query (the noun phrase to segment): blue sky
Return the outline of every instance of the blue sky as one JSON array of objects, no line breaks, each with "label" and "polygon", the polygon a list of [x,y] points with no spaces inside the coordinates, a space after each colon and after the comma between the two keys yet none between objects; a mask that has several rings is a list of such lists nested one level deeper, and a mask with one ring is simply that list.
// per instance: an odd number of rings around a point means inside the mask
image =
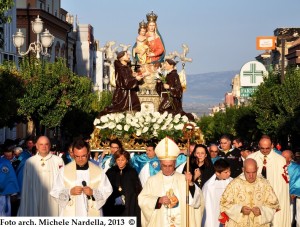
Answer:
[{"label": "blue sky", "polygon": [[84,24],[90,24],[93,26],[95,39],[99,40],[102,47],[107,41],[114,40],[119,44],[121,43],[133,45],[137,35],[138,23],[144,19],[146,21],[146,14],[153,10],[158,16],[157,24],[164,41],[167,53],[177,50],[177,51],[182,52],[181,44],[188,44],[190,51],[187,56],[193,59],[193,63],[187,63],[186,70],[188,74],[193,74],[209,72],[216,72],[234,70],[239,70],[246,62],[254,60],[262,51],[256,50],[256,36],[272,36],[275,29],[279,27],[300,27],[299,0],[253,0],[249,1],[237,0],[156,0],[149,1],[143,0],[61,0],[61,6],[71,14],[78,16],[79,23]]}]

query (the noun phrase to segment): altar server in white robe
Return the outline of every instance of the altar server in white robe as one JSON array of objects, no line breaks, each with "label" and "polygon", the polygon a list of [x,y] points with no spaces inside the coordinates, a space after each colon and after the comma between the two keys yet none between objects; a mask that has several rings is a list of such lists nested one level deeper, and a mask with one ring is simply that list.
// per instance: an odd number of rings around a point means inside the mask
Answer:
[{"label": "altar server in white robe", "polygon": [[51,154],[50,149],[51,145],[49,139],[45,136],[41,136],[37,141],[36,146],[37,150],[37,154],[29,158],[26,162],[24,168],[23,179],[23,183],[21,195],[20,207],[18,212],[18,216],[58,216],[58,205],[55,199],[50,196],[49,192],[51,191],[55,177],[57,176],[59,170],[64,164],[63,159],[55,155]]},{"label": "altar server in white robe", "polygon": [[191,173],[181,174],[175,171],[175,165],[176,159],[180,151],[175,142],[166,137],[159,142],[155,150],[156,154],[160,161],[161,165],[161,170],[155,175],[149,178],[146,183],[138,198],[139,205],[142,212],[142,227],[156,227],[158,226],[163,227],[172,226],[185,227],[187,218],[186,213],[186,185],[189,184],[189,193],[188,191],[189,202],[188,206],[189,210],[189,227],[198,227],[201,225],[202,211],[200,208],[201,200],[203,200],[202,192],[192,181],[192,177]]},{"label": "altar server in white robe", "polygon": [[254,153],[250,154],[247,158],[251,158],[257,161],[258,169],[258,173],[264,173],[263,169],[266,169],[266,178],[270,183],[274,190],[279,200],[280,209],[274,216],[272,223],[273,226],[277,227],[291,227],[290,197],[289,192],[289,183],[285,171],[284,166],[286,166],[286,160],[280,155],[275,152],[272,148],[272,142],[269,136],[263,136],[259,142],[259,148],[260,150]]},{"label": "altar server in white robe", "polygon": [[226,186],[232,181],[230,168],[230,164],[224,159],[217,159],[214,164],[215,173],[204,185],[202,189],[205,202],[205,208],[202,222],[202,226],[207,227],[218,227],[223,225],[219,222],[220,206],[220,200],[222,195],[225,190]]},{"label": "altar server in white robe", "polygon": [[57,199],[59,206],[59,216],[75,216],[79,217],[96,216],[102,216],[102,207],[112,192],[112,187],[103,169],[89,161],[90,152],[90,148],[88,143],[81,139],[77,139],[73,144],[74,161],[73,161],[60,170],[59,175],[54,183],[52,191],[50,192],[51,196]]}]

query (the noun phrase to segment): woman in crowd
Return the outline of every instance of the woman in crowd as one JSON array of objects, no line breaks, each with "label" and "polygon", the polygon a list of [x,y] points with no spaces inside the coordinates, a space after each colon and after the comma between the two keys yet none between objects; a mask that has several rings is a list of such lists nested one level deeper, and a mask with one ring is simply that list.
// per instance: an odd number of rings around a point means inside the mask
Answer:
[{"label": "woman in crowd", "polygon": [[194,149],[190,157],[190,165],[191,171],[190,171],[193,175],[194,182],[202,189],[202,188],[205,183],[214,173],[214,169],[209,152],[206,146],[202,144],[197,144]]},{"label": "woman in crowd", "polygon": [[137,216],[137,226],[140,226],[140,209],[138,205],[137,197],[140,192],[142,188],[138,175],[135,169],[130,166],[130,153],[121,148],[113,154],[117,164],[110,168],[106,173],[113,188],[113,191],[103,208],[103,212],[105,216]]}]

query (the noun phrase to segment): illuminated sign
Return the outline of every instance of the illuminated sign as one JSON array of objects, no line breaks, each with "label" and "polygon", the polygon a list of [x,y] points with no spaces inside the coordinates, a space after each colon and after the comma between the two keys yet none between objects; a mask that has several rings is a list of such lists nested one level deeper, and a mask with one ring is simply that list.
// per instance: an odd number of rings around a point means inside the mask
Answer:
[{"label": "illuminated sign", "polygon": [[265,66],[261,63],[257,61],[251,61],[247,63],[241,68],[240,75],[240,86],[243,87],[250,87],[257,86],[263,82],[263,75],[267,74],[267,72]]}]

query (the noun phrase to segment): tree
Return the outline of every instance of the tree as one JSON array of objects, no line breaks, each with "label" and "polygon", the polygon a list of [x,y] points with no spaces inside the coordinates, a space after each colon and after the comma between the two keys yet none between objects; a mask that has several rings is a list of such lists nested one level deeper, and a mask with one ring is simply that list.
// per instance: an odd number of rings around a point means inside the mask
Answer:
[{"label": "tree", "polygon": [[287,69],[285,79],[277,94],[277,103],[279,111],[278,118],[278,125],[277,134],[279,138],[282,138],[282,143],[287,144],[288,140],[296,145],[300,145],[299,139],[300,133],[299,115],[300,103],[299,96],[300,98],[300,71],[293,67]]},{"label": "tree", "polygon": [[[89,112],[84,111],[81,109],[73,109],[66,114],[62,122],[61,126],[63,127],[63,131],[66,133],[66,138],[68,134],[72,137],[84,136],[89,135],[93,132],[94,128],[94,127],[93,123],[99,112],[105,108],[105,107],[110,105],[112,101],[112,92],[110,91],[102,91],[98,93],[98,98],[96,93],[94,94],[95,96],[92,101],[91,107],[91,111]],[[79,126],[78,122],[82,122]]]},{"label": "tree", "polygon": [[257,129],[257,124],[255,120],[255,115],[251,106],[242,106],[238,107],[228,107],[225,112],[218,112],[211,116],[203,116],[198,123],[198,125],[204,135],[204,140],[205,138],[206,143],[215,142],[219,140],[221,136],[225,134],[233,136],[238,136],[242,138],[247,141],[253,141],[259,137],[260,133]]},{"label": "tree", "polygon": [[14,1],[12,0],[1,0],[0,3],[0,25],[1,23],[0,30],[0,49],[2,49],[4,45],[4,29],[2,25],[6,24],[11,22],[11,17],[9,16],[7,16],[7,11],[12,8],[13,4],[14,6]]},{"label": "tree", "polygon": [[225,133],[238,136],[249,142],[256,141],[260,138],[262,134],[267,134],[276,142],[280,142],[283,147],[290,145],[294,147],[300,147],[300,98],[300,70],[293,67],[288,67],[286,70],[285,79],[281,84],[280,75],[276,72],[271,72],[268,78],[264,78],[264,83],[261,84],[253,95],[248,106],[226,108],[226,111],[217,113],[212,117],[202,117],[198,124],[204,134],[206,141],[217,141],[221,135]]},{"label": "tree", "polygon": [[198,122],[197,123],[197,127],[198,125],[200,129],[204,136],[204,139],[206,142],[207,143],[215,141],[214,133],[215,135],[214,126],[214,118],[211,116],[202,116]]},{"label": "tree", "polygon": [[112,98],[113,94],[112,92],[108,90],[105,90],[98,93],[99,96],[98,99],[94,99],[93,104],[92,102],[92,107],[95,112],[99,112],[103,110],[105,107],[109,106],[112,102]]},{"label": "tree", "polygon": [[261,132],[257,127],[256,116],[252,106],[250,102],[250,105],[244,106],[239,107],[237,110],[237,118],[235,122],[235,127],[234,125],[236,135],[241,138],[246,142],[251,142],[258,141],[261,136]]},{"label": "tree", "polygon": [[22,97],[23,91],[22,82],[18,76],[18,72],[16,68],[13,64],[7,62],[0,66],[0,98],[1,102],[0,115],[0,127],[6,127],[4,126],[12,127],[15,123],[20,121],[22,119],[18,117],[17,110],[19,106],[18,103],[18,98]]},{"label": "tree", "polygon": [[69,112],[77,109],[87,113],[92,112],[91,104],[97,96],[92,92],[92,83],[89,78],[76,76],[69,68],[67,68],[64,60],[60,59],[53,63],[31,59],[31,62],[26,59],[22,61],[20,69],[20,77],[22,78],[25,88],[25,92],[23,97],[19,99],[19,108],[18,113],[27,117],[28,120],[32,120],[36,128],[36,135],[44,134],[44,128],[53,128],[59,126],[66,115]]},{"label": "tree", "polygon": [[279,122],[278,121],[278,116],[279,112],[278,105],[278,98],[279,92],[281,85],[280,79],[280,75],[275,72],[268,75],[270,76],[263,81],[265,82],[261,84],[253,95],[252,103],[256,116],[256,120],[258,124],[258,130],[259,128],[263,134],[271,135],[269,136],[273,137],[276,135],[276,130],[278,127]]},{"label": "tree", "polygon": [[226,112],[218,112],[214,114],[214,116],[205,117],[200,119],[199,126],[205,137],[205,141],[208,142],[215,142],[219,140],[221,136],[225,134],[234,135],[236,134],[234,128],[236,116],[236,109],[237,108],[234,107],[230,108],[226,108]]},{"label": "tree", "polygon": [[280,82],[280,74],[272,73],[258,89],[254,96],[253,107],[257,116],[258,128],[265,134],[269,135],[280,142],[284,146],[293,141],[296,144],[300,135],[300,125],[299,118],[300,102],[299,98],[300,92],[300,71],[292,66],[287,69],[283,83]]}]

